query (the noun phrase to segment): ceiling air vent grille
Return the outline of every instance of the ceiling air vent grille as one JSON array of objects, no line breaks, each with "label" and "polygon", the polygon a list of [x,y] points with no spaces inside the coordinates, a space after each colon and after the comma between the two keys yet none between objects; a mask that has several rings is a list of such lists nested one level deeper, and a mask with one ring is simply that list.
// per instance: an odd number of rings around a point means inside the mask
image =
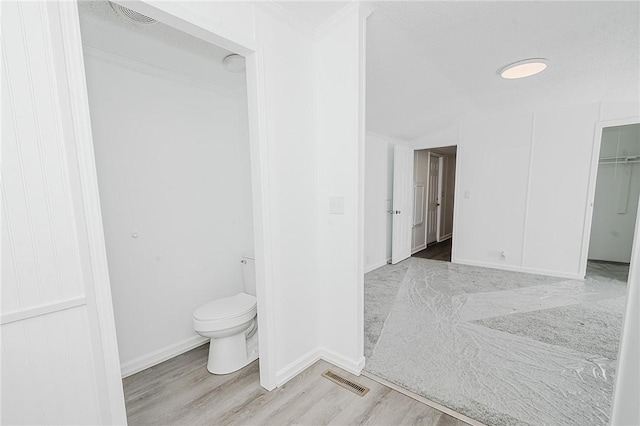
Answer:
[{"label": "ceiling air vent grille", "polygon": [[321,374],[326,378],[357,395],[362,397],[368,393],[370,389],[364,386],[351,381],[345,378],[330,370],[328,370]]},{"label": "ceiling air vent grille", "polygon": [[133,10],[112,2],[109,2],[112,8],[120,15],[131,22],[143,24],[151,24],[157,22],[156,20]]}]

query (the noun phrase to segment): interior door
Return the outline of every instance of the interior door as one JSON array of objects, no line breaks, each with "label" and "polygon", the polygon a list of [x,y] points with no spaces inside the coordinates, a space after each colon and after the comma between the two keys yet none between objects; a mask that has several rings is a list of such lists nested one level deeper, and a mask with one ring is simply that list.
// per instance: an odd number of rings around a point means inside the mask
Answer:
[{"label": "interior door", "polygon": [[414,154],[413,149],[406,146],[394,145],[393,195],[393,207],[392,212],[393,216],[392,233],[392,264],[395,264],[411,256],[411,244],[413,219],[412,215],[413,211],[413,164]]},{"label": "interior door", "polygon": [[438,214],[440,185],[440,157],[430,153],[428,162],[429,166],[428,173],[428,179],[427,210],[426,216],[427,220],[426,227],[426,245],[437,241],[438,233]]}]

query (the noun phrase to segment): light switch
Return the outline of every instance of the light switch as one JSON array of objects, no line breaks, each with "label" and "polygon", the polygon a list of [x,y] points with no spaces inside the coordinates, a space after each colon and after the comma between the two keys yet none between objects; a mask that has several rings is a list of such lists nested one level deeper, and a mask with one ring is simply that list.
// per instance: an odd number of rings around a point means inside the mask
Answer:
[{"label": "light switch", "polygon": [[338,214],[343,215],[344,213],[344,197],[336,196],[333,196],[329,197],[329,214]]},{"label": "light switch", "polygon": [[471,191],[467,190],[464,193],[464,197],[465,199],[469,199],[470,197],[470,192]]}]

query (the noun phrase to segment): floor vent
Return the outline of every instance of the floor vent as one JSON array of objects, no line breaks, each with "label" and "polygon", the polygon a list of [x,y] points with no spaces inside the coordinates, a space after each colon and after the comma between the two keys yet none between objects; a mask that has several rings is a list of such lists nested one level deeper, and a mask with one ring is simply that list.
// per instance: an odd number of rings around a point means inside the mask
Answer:
[{"label": "floor vent", "polygon": [[361,397],[367,394],[370,389],[366,387],[351,381],[330,370],[328,370],[321,374],[324,377],[332,381],[337,384]]}]

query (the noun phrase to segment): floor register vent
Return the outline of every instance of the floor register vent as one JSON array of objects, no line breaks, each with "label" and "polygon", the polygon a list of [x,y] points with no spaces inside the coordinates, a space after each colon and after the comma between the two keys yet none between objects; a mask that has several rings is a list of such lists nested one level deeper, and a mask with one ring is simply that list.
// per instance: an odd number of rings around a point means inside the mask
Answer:
[{"label": "floor register vent", "polygon": [[324,377],[359,396],[363,397],[368,393],[370,389],[362,385],[353,382],[349,380],[330,370],[328,370],[321,374]]}]

